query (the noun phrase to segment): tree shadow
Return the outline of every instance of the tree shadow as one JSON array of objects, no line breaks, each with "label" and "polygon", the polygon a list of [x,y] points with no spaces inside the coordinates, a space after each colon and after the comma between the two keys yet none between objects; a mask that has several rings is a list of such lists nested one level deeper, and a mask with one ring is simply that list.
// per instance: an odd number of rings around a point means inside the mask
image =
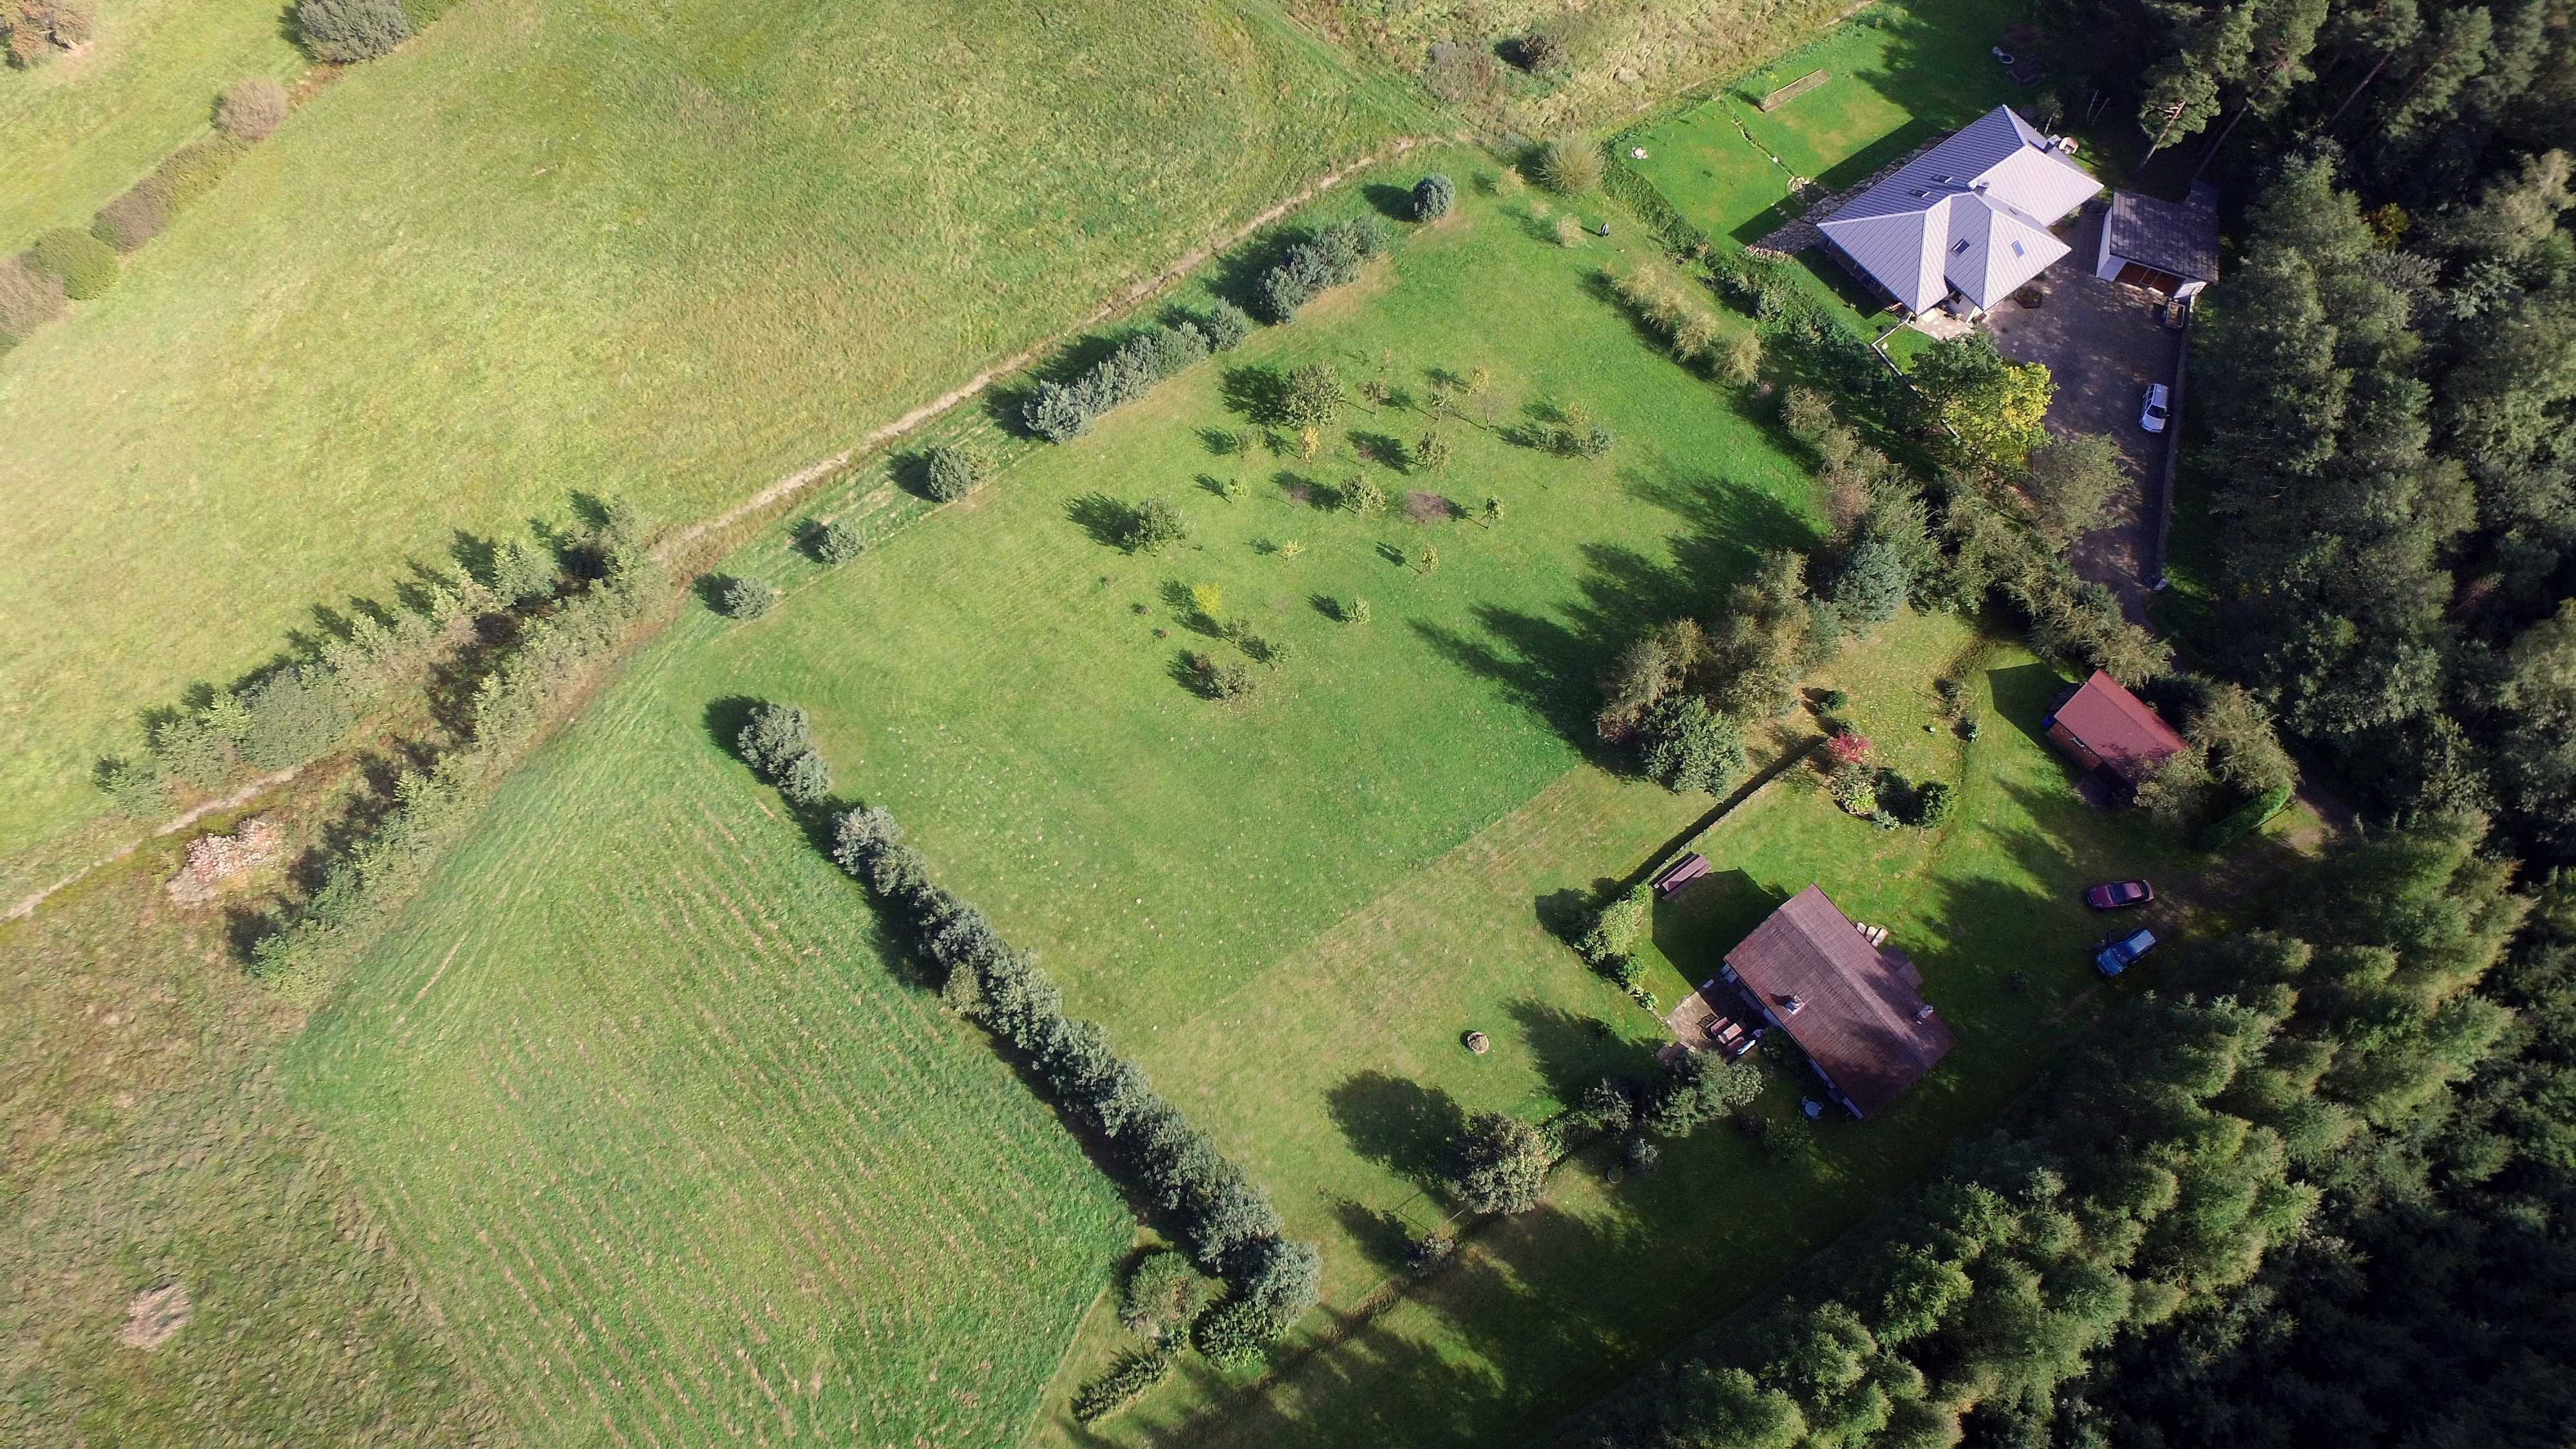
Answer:
[{"label": "tree shadow", "polygon": [[1391,183],[1373,182],[1362,186],[1361,191],[1362,198],[1380,214],[1390,220],[1409,223],[1414,221],[1411,188]]},{"label": "tree shadow", "polygon": [[1651,1051],[1621,1035],[1612,1024],[1601,1017],[1577,1014],[1526,996],[1506,1004],[1505,1010],[1518,1026],[1521,1040],[1530,1052],[1541,1079],[1549,1085],[1561,1102],[1574,1103],[1584,1088],[1606,1076],[1631,1077],[1647,1074],[1655,1065]]},{"label": "tree shadow", "polygon": [[1340,623],[1349,622],[1349,610],[1344,601],[1325,593],[1317,592],[1309,594],[1307,602],[1313,610],[1327,619]]},{"label": "tree shadow", "polygon": [[1391,435],[1361,430],[1351,430],[1346,436],[1356,456],[1363,461],[1387,468],[1399,474],[1409,475],[1415,471],[1407,445]]},{"label": "tree shadow", "polygon": [[1393,1210],[1373,1209],[1345,1197],[1334,1202],[1334,1211],[1344,1230],[1372,1264],[1385,1271],[1400,1271],[1408,1265],[1412,1241],[1424,1232]]},{"label": "tree shadow", "polygon": [[1443,1166],[1466,1121],[1464,1110],[1446,1092],[1373,1070],[1350,1075],[1327,1093],[1327,1110],[1357,1154],[1429,1187],[1441,1186]]},{"label": "tree shadow", "polygon": [[1124,551],[1133,531],[1136,513],[1133,506],[1098,490],[1071,498],[1065,505],[1065,516],[1096,543]]},{"label": "tree shadow", "polygon": [[1219,397],[1223,406],[1257,426],[1266,427],[1283,425],[1288,421],[1286,413],[1287,378],[1277,368],[1259,363],[1225,367],[1220,375]]}]

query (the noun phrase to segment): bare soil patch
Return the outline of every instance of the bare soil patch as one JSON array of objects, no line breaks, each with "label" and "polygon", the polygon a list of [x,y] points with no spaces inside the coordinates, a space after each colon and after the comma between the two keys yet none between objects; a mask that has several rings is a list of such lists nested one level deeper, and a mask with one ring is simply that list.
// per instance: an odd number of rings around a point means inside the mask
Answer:
[{"label": "bare soil patch", "polygon": [[174,1281],[142,1292],[131,1301],[119,1341],[129,1347],[145,1350],[155,1349],[179,1332],[191,1319],[193,1308],[184,1283]]}]

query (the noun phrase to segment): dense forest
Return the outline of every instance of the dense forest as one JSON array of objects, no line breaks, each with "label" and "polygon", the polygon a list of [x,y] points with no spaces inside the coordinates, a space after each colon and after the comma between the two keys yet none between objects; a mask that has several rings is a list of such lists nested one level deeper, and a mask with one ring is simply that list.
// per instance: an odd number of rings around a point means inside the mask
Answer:
[{"label": "dense forest", "polygon": [[2576,460],[2576,241],[2564,225],[2576,131],[2576,61],[2566,0],[2468,4],[2257,0],[2225,5],[2048,0],[2067,108],[2108,118],[2127,112],[2169,165],[2218,177],[2229,200],[2237,245],[2196,349],[2205,415],[2189,458],[2227,542],[2209,638],[2222,666],[2273,702],[2286,728],[2316,746],[2367,816],[2407,820],[2460,809],[2491,813],[2506,846],[2539,858],[2576,857]]},{"label": "dense forest", "polygon": [[2034,105],[2101,132],[2133,125],[2142,185],[2171,192],[2207,176],[2226,198],[2228,265],[2198,319],[2185,473],[2198,500],[2175,524],[2216,540],[2208,610],[2182,640],[2208,674],[2250,691],[2319,761],[2362,818],[2324,857],[2242,910],[2237,933],[2175,950],[2155,992],[2116,1006],[1987,1138],[1960,1144],[1941,1173],[1795,1275],[1783,1296],[1737,1315],[1561,1432],[1564,1441],[1636,1449],[1700,1446],[2565,1445],[2576,1441],[2576,874],[2576,425],[2575,10],[2567,1],[2039,0],[2034,11],[2056,74]]}]

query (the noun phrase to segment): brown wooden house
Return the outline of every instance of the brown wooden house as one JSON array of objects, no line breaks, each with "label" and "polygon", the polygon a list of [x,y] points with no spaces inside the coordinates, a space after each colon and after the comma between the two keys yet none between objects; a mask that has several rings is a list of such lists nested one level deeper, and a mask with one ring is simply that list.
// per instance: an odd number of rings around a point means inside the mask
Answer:
[{"label": "brown wooden house", "polygon": [[2187,747],[2184,740],[2151,707],[2105,673],[2098,671],[2064,700],[2043,724],[2048,737],[2087,770],[2103,769],[2131,788]]},{"label": "brown wooden house", "polygon": [[1769,1024],[1795,1041],[1824,1082],[1827,1096],[1863,1120],[1887,1106],[1936,1065],[1955,1043],[1950,1031],[1920,992],[1921,974],[1901,952],[1873,945],[1818,887],[1811,885],[1776,910],[1727,955],[1722,973]]}]

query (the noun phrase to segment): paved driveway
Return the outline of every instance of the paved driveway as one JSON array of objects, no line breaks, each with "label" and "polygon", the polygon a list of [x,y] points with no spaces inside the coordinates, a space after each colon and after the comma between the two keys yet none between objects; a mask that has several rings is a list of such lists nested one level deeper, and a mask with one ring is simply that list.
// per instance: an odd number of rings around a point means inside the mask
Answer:
[{"label": "paved driveway", "polygon": [[1984,323],[2001,353],[2015,362],[2039,362],[2049,367],[2058,389],[2044,423],[2054,434],[2102,434],[2118,445],[2136,485],[2113,502],[2105,528],[2078,542],[2072,559],[2080,575],[2110,587],[2133,622],[2145,623],[2145,603],[2152,580],[2143,576],[2144,561],[2152,551],[2153,512],[2149,501],[2161,475],[2163,440],[2137,426],[2142,394],[2151,381],[2172,382],[2183,335],[2160,326],[2161,302],[2091,275],[2103,218],[2088,212],[2062,236],[2074,250],[2039,279],[2043,303],[2034,309],[2010,300],[1990,311]]}]

